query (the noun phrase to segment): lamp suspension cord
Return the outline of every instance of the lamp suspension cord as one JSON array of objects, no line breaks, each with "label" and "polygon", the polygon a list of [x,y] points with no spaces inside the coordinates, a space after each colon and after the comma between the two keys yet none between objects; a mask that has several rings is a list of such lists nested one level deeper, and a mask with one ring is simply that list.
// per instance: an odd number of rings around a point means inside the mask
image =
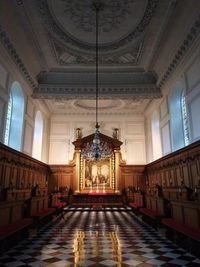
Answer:
[{"label": "lamp suspension cord", "polygon": [[98,81],[99,83],[98,70],[98,55],[99,57],[98,50],[98,27],[99,11],[99,7],[97,6],[95,7],[96,13],[96,128],[98,128],[98,102],[99,90],[99,86]]}]

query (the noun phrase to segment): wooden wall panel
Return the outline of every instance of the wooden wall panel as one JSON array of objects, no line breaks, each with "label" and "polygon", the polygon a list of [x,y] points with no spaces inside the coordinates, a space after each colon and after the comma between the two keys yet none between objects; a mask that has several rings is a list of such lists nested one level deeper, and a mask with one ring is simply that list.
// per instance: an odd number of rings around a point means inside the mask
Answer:
[{"label": "wooden wall panel", "polygon": [[163,191],[167,191],[178,192],[185,188],[192,193],[192,191],[197,190],[200,186],[200,140],[182,149],[175,152],[147,165],[146,166],[146,182],[149,187],[153,187],[157,184],[162,187]]},{"label": "wooden wall panel", "polygon": [[75,190],[74,185],[74,180],[76,179],[75,174],[75,165],[50,165],[50,176],[48,180],[48,185],[49,193],[59,191],[64,191],[67,187],[71,189],[73,191]]},{"label": "wooden wall panel", "polygon": [[41,204],[41,207],[47,208],[47,203],[48,199],[47,194],[47,182],[49,174],[49,167],[45,164],[30,157],[22,153],[8,147],[0,143],[0,225],[4,225],[15,222],[21,219],[25,216],[26,209],[25,208],[25,203],[31,199],[33,195],[34,188],[37,184],[38,186],[39,193],[42,197],[44,194],[47,202]]},{"label": "wooden wall panel", "polygon": [[[148,207],[149,203],[148,196],[149,192],[155,192],[158,185],[161,188],[162,196],[165,200],[165,203],[169,202],[171,207],[171,211],[172,217],[176,220],[189,225],[196,228],[200,228],[200,159],[200,141],[198,141],[182,149],[168,155],[156,161],[146,165],[146,178],[147,190],[145,196]],[[153,193],[155,200],[157,194]]]},{"label": "wooden wall panel", "polygon": [[200,216],[198,209],[197,209],[194,207],[185,207],[184,210],[184,215],[185,223],[194,227],[197,228],[200,226],[199,223],[199,214]]},{"label": "wooden wall panel", "polygon": [[1,188],[6,189],[4,188],[24,189],[31,188],[38,184],[40,188],[45,188],[49,173],[49,167],[45,164],[30,157],[22,153],[8,147],[0,143],[0,170],[1,184]]},{"label": "wooden wall panel", "polygon": [[119,185],[119,189],[121,192],[126,188],[130,186],[136,188],[134,189],[138,189],[138,188],[142,191],[146,190],[145,189],[145,166],[143,165],[127,165],[121,164],[120,167],[120,172]]}]

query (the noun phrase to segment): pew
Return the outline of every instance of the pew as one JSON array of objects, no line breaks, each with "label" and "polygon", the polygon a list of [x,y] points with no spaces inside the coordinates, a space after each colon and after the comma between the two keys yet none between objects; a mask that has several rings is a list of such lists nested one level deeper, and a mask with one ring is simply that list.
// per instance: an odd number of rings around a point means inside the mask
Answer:
[{"label": "pew", "polygon": [[200,207],[198,202],[186,201],[171,201],[172,218],[166,218],[162,219],[162,225],[167,228],[166,235],[169,239],[177,243],[178,245],[183,247],[188,250],[192,253],[199,256],[200,254]]},{"label": "pew", "polygon": [[9,224],[2,226],[0,226],[0,251],[5,251],[5,250],[10,248],[11,245],[16,245],[19,241],[23,239],[23,237],[27,235],[28,233],[28,229],[33,225],[34,221],[32,218],[24,218],[22,219]]}]

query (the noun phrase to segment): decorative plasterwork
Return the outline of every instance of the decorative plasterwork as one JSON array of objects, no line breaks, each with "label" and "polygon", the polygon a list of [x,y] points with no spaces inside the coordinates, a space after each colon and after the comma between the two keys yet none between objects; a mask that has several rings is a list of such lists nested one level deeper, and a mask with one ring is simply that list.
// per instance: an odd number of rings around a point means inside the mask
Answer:
[{"label": "decorative plasterwork", "polygon": [[200,15],[198,19],[190,30],[186,37],[179,48],[164,74],[162,76],[159,82],[158,87],[161,89],[173,73],[181,61],[189,50],[192,45],[200,33]]},{"label": "decorative plasterwork", "polygon": [[[143,41],[140,41],[132,47],[128,49],[124,52],[106,55],[100,55],[99,58],[99,63],[102,65],[106,66],[113,65],[113,64],[122,66],[137,65],[139,61],[141,54],[143,46]],[[55,56],[57,61],[60,65],[65,66],[77,64],[82,64],[86,65],[95,64],[95,59],[96,61],[95,55],[89,54],[84,54],[75,52],[68,49],[63,45],[58,43],[56,40],[52,40],[52,43],[54,51]]]},{"label": "decorative plasterwork", "polygon": [[[121,103],[122,101],[118,99],[115,100],[111,99],[105,99],[103,100],[99,100],[98,105],[98,109],[99,111],[104,110],[106,110],[120,107],[122,105]],[[87,110],[93,110],[93,112],[96,108],[96,101],[90,99],[86,100],[79,99],[74,101],[73,102],[73,106],[76,108],[81,108]]]},{"label": "decorative plasterwork", "polygon": [[[63,72],[53,71],[48,73],[42,71],[38,77],[38,81],[39,85],[37,89],[34,90],[33,97],[38,98],[58,98],[65,99],[80,98],[84,99],[88,98],[90,99],[94,98],[96,94],[95,79],[95,72],[88,72],[84,71],[76,72]],[[143,72],[145,71],[131,72],[108,71],[99,73],[99,97],[104,99],[108,98],[121,98],[125,99],[130,97],[135,98],[146,98],[150,99],[154,98],[161,97],[160,90],[156,86],[156,78],[152,72]]]},{"label": "decorative plasterwork", "polygon": [[[127,99],[112,99],[114,98],[108,99],[99,99],[98,104],[99,115],[106,114],[135,114],[142,113],[145,108],[148,104],[150,100],[146,99],[132,99],[131,97]],[[61,99],[53,99],[49,100],[46,100],[47,105],[49,105],[51,110],[54,114],[60,114],[64,113],[68,114],[72,114],[74,113],[82,115],[89,114],[95,114],[96,108],[96,103],[95,99],[71,99],[67,100]]]},{"label": "decorative plasterwork", "polygon": [[14,47],[6,33],[2,28],[0,24],[0,40],[2,44],[5,48],[18,68],[27,82],[28,81],[29,85],[30,84],[33,89],[36,89],[37,87],[37,85],[34,80],[31,76],[24,64],[22,60]]},{"label": "decorative plasterwork", "polygon": [[[132,14],[130,5],[136,1],[134,0],[102,0],[97,2],[101,3],[99,15],[99,31],[105,32],[109,32],[115,29],[119,29],[119,26],[125,21],[127,16],[131,16]],[[84,0],[86,1],[78,0],[73,1],[69,0],[55,0],[56,2],[61,1],[65,3],[64,12],[77,27],[86,32],[90,32],[95,31],[95,21],[96,11],[93,6],[91,0]]]},{"label": "decorative plasterwork", "polygon": [[[50,99],[58,98],[63,99],[89,99],[87,98],[94,99],[95,97],[95,87],[84,87],[86,88],[80,87],[76,87],[56,86],[48,85],[50,86],[45,85],[45,86],[42,85],[33,92],[33,98]],[[141,86],[119,87],[101,87],[99,91],[100,97],[101,98],[107,99],[112,98],[119,98],[124,99],[132,97],[132,99],[147,99],[160,98],[161,96],[160,90],[155,87],[155,85],[139,85]]]},{"label": "decorative plasterwork", "polygon": [[[58,40],[68,47],[72,47],[75,49],[84,51],[88,53],[94,53],[95,49],[94,41],[92,43],[85,41],[81,41],[78,36],[73,36],[66,31],[56,18],[52,16],[53,11],[50,10],[52,5],[51,1],[43,0],[37,0],[37,4],[42,18],[51,37]],[[107,43],[99,44],[99,48],[100,52],[113,52],[119,49],[123,48],[123,46],[127,45],[134,41],[142,35],[149,24],[153,16],[156,7],[159,0],[147,0],[147,5],[143,16],[138,24],[128,33],[126,35],[115,40],[110,41]],[[122,2],[121,0],[116,3],[124,3],[119,6],[123,11],[124,6],[127,1],[123,0]],[[74,1],[70,1],[72,6],[75,7]],[[116,1],[109,1],[115,6]],[[73,9],[69,12],[73,13]],[[88,4],[88,1],[83,2]],[[143,3],[140,0],[139,3]],[[81,9],[80,12],[84,12]],[[76,19],[79,20],[79,18]],[[80,22],[77,23],[80,24]]]}]

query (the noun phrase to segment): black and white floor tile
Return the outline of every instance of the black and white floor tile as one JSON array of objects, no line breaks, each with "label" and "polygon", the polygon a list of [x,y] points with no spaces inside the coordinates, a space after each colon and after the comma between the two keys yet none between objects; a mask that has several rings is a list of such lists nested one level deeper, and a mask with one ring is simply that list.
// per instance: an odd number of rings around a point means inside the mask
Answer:
[{"label": "black and white floor tile", "polygon": [[55,224],[47,228],[43,228],[38,234],[22,242],[18,245],[0,256],[0,267],[30,266],[65,267],[77,267],[81,266],[88,267],[128,267],[132,266],[145,267],[157,266],[168,267],[178,267],[187,266],[191,267],[200,266],[200,259],[196,258],[189,253],[178,247],[166,239],[150,227],[139,222],[131,212],[123,211],[85,211],[69,211]]}]

